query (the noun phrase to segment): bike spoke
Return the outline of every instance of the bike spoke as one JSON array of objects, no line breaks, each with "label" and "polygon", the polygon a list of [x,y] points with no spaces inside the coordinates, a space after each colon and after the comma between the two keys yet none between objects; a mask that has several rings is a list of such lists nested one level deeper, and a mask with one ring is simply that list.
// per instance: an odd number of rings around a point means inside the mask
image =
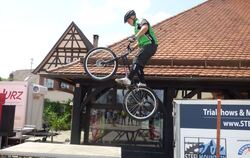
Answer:
[{"label": "bike spoke", "polygon": [[140,90],[140,96],[143,100],[144,97],[145,99],[147,95],[146,92]]},{"label": "bike spoke", "polygon": [[89,52],[85,58],[84,63],[84,68],[88,75],[92,78],[98,80],[104,80],[109,78],[116,72],[117,68],[117,64],[115,56],[110,49],[98,48],[91,51]]},{"label": "bike spoke", "polygon": [[139,108],[139,104],[134,104],[136,105],[132,105],[129,109],[129,106],[128,109],[131,113],[135,114],[138,108]]},{"label": "bike spoke", "polygon": [[145,117],[145,111],[143,106],[141,106],[140,108],[139,115],[140,113],[140,117]]},{"label": "bike spoke", "polygon": [[129,93],[126,96],[125,100],[127,103],[125,104],[128,114],[133,118],[137,120],[144,120],[148,119],[153,116],[157,109],[157,102],[156,97],[155,97],[153,92],[146,88],[141,88],[139,87],[127,92]]},{"label": "bike spoke", "polygon": [[132,96],[137,103],[138,103],[142,102],[138,100],[141,100],[137,98],[135,93],[132,92]]},{"label": "bike spoke", "polygon": [[[152,109],[153,105],[150,103],[152,102],[147,103],[149,104],[149,106],[145,106],[145,105],[144,103],[143,108],[147,111],[151,112],[153,108]],[[150,111],[150,109],[151,109],[151,110]]]}]

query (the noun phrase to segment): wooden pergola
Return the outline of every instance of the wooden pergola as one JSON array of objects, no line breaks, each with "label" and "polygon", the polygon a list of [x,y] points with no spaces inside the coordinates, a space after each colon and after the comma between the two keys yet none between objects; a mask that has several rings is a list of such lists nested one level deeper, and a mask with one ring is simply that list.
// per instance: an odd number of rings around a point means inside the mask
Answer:
[{"label": "wooden pergola", "polygon": [[[202,4],[187,11],[165,20],[153,26],[159,40],[160,44],[156,54],[145,68],[146,81],[149,88],[160,90],[163,95],[160,104],[159,110],[163,122],[161,146],[157,147],[137,146],[136,144],[126,145],[118,144],[122,147],[123,157],[165,157],[173,158],[174,154],[174,146],[173,107],[172,103],[175,98],[181,99],[186,98],[205,99],[204,93],[208,93],[212,94],[214,99],[219,95],[226,99],[250,99],[250,3],[248,0],[210,0]],[[90,144],[90,121],[91,109],[121,109],[120,103],[117,99],[117,91],[122,88],[114,82],[114,78],[104,82],[96,82],[87,77],[82,66],[84,54],[93,47],[77,26],[73,22],[42,63],[37,68],[34,72],[43,76],[70,83],[75,86],[73,104],[73,111],[71,133],[71,144]],[[62,61],[57,52],[62,49],[58,48],[66,37],[71,33],[72,28],[76,28],[79,38],[69,38],[73,41],[82,42],[82,45],[72,44],[69,50],[69,56],[65,55],[64,58],[69,58],[71,62]],[[114,52],[121,52],[128,38],[122,40],[109,46]],[[109,91],[112,95],[110,103],[96,103],[96,101]],[[122,69],[118,69],[117,77],[124,76]],[[82,139],[81,135],[81,131],[85,131]],[[75,50],[79,55],[74,55]],[[64,48],[64,52],[68,51]]]}]

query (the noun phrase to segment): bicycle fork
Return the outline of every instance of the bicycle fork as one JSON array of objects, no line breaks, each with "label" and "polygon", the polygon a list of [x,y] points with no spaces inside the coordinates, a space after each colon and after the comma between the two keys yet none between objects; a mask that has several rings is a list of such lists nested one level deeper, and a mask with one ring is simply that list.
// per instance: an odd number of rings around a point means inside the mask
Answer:
[{"label": "bicycle fork", "polygon": [[125,56],[123,59],[122,57],[123,64],[126,65],[122,68],[124,68],[125,76],[128,77],[130,70],[130,66],[128,60],[127,56],[126,58]]}]

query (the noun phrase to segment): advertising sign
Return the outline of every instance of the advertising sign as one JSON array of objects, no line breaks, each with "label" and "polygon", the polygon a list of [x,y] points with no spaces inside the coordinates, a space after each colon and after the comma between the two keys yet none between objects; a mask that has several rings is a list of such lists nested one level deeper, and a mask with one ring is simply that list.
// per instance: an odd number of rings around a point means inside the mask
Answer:
[{"label": "advertising sign", "polygon": [[[211,105],[213,104],[202,105],[196,104],[198,105],[192,104],[194,105],[184,105],[180,107],[181,128],[195,128],[212,129],[216,129],[217,108],[217,104]],[[222,108],[221,115],[221,123],[222,121],[221,127],[222,129],[241,130],[250,130],[250,102],[249,105],[230,105],[224,104]],[[195,115],[190,115],[190,114],[194,114]],[[192,124],[189,123],[192,122]]]},{"label": "advertising sign", "polygon": [[[177,129],[175,133],[178,144],[178,150],[180,154],[176,153],[178,158],[216,158],[216,131],[217,109],[217,100],[196,100],[190,101],[175,101],[176,113],[176,118],[175,125]],[[221,119],[220,154],[220,158],[250,158],[250,133],[249,135],[250,127],[250,100],[222,100]]]},{"label": "advertising sign", "polygon": [[[184,137],[184,157],[187,158],[211,158],[215,157],[216,153],[216,140],[215,138],[205,137]],[[226,139],[221,139],[220,154],[220,158],[225,158],[227,157],[226,146]]]},{"label": "advertising sign", "polygon": [[28,83],[26,82],[0,82],[0,93],[4,93],[5,95],[5,105],[16,105],[15,116],[14,124],[14,128],[21,128],[24,126],[25,122],[26,110],[27,102],[27,98],[28,92],[27,94],[28,87]]},{"label": "advertising sign", "polygon": [[0,93],[0,124],[1,126],[2,112],[2,107],[5,102],[5,94],[4,93]]}]

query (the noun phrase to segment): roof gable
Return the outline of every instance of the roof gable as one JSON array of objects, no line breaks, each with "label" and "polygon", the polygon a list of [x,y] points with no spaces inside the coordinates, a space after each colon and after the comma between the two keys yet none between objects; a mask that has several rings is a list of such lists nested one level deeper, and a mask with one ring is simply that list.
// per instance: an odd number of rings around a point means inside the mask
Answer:
[{"label": "roof gable", "polygon": [[46,72],[49,69],[59,67],[74,61],[80,58],[83,58],[87,52],[89,50],[93,48],[93,46],[90,42],[74,22],[72,22],[51,50],[45,58],[37,67],[33,72],[34,73]]}]

